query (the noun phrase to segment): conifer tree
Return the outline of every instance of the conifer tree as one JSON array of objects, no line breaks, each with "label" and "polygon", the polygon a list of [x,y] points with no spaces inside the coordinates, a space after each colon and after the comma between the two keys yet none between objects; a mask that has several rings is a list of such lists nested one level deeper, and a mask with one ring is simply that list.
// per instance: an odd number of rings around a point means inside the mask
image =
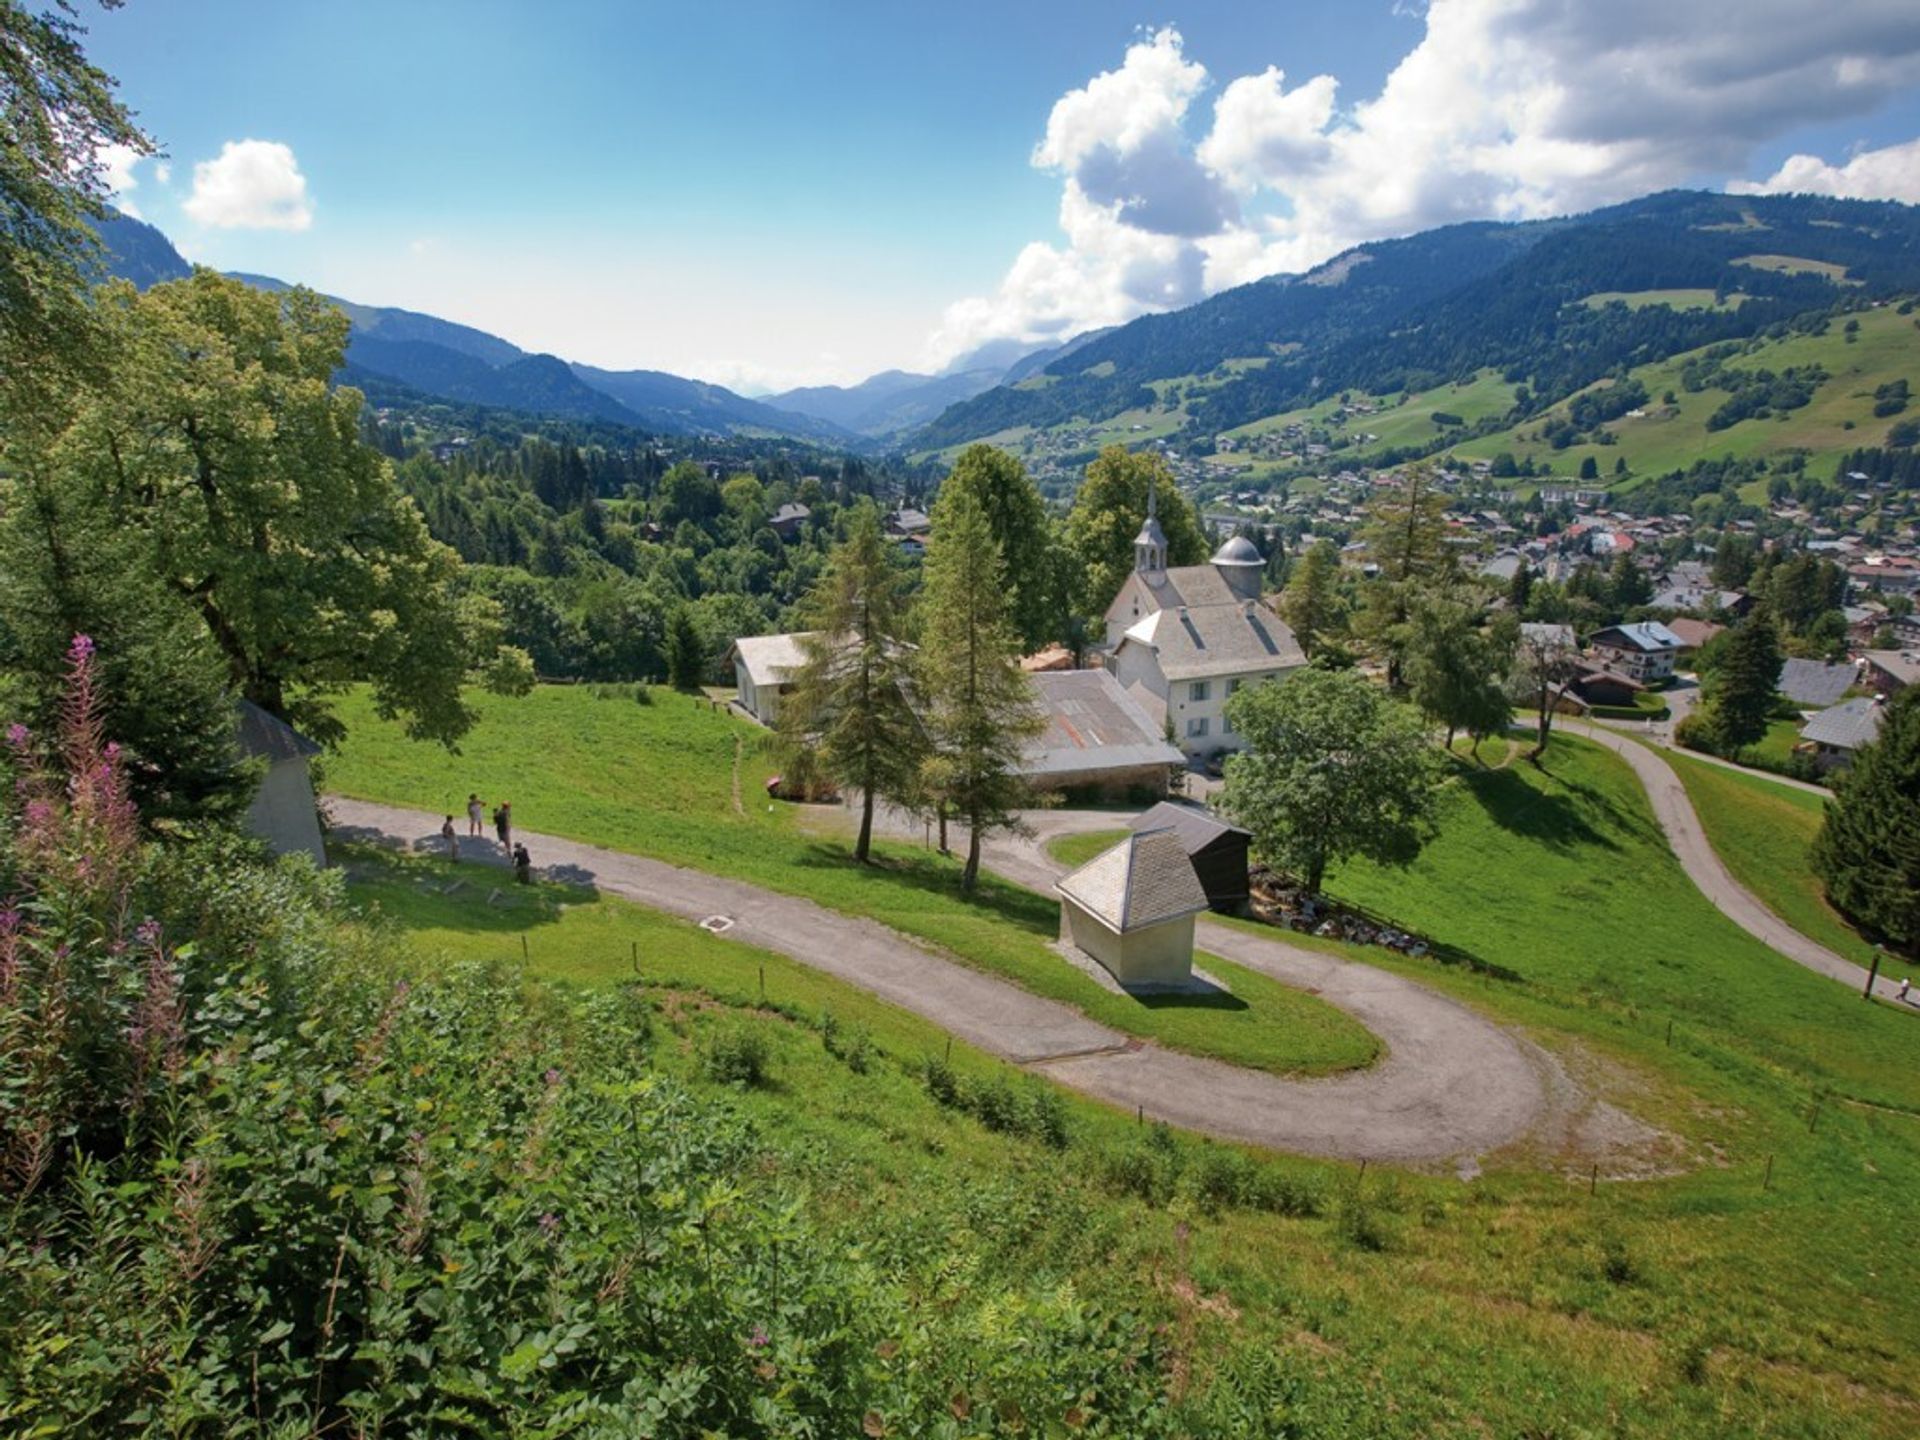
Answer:
[{"label": "conifer tree", "polygon": [[907,701],[908,653],[904,640],[905,605],[902,580],[883,535],[877,510],[865,501],[853,511],[845,540],[829,555],[828,566],[803,605],[813,632],[803,641],[804,658],[780,713],[781,744],[790,753],[807,752],[815,769],[841,787],[861,791],[863,811],[853,857],[862,864],[869,860],[876,801],[910,801],[918,792],[925,740]]},{"label": "conifer tree", "polygon": [[666,661],[669,681],[673,688],[684,691],[696,691],[704,678],[705,660],[702,644],[690,607],[682,605],[673,612],[666,636]]},{"label": "conifer tree", "polygon": [[1369,522],[1362,535],[1384,581],[1401,582],[1445,574],[1453,568],[1453,558],[1445,543],[1447,496],[1437,488],[1432,472],[1422,465],[1408,469],[1400,484],[1385,488],[1369,509]]},{"label": "conifer tree", "polygon": [[1508,595],[1509,606],[1516,617],[1524,618],[1532,597],[1534,572],[1523,557],[1519,562],[1509,584]]},{"label": "conifer tree", "polygon": [[1284,618],[1293,630],[1303,652],[1310,657],[1315,654],[1321,642],[1333,629],[1336,617],[1334,588],[1338,561],[1331,541],[1323,540],[1310,548],[1297,564],[1283,594],[1281,604]]},{"label": "conifer tree", "polygon": [[1720,745],[1731,755],[1764,737],[1775,698],[1782,663],[1777,630],[1769,613],[1763,608],[1755,611],[1727,637],[1713,680],[1714,691],[1709,703],[1711,731]]},{"label": "conifer tree", "polygon": [[1877,739],[1856,751],[1850,767],[1835,778],[1835,798],[1827,803],[1823,825],[1812,846],[1811,859],[1835,907],[1910,960],[1920,960],[1920,687],[1909,686],[1886,703]]},{"label": "conifer tree", "polygon": [[962,876],[962,890],[971,893],[977,884],[983,836],[994,830],[1018,828],[1017,809],[1028,793],[1018,770],[1025,742],[1044,728],[1029,681],[1018,665],[1019,643],[1009,616],[1010,598],[1002,582],[1001,556],[987,512],[969,488],[944,489],[933,513],[933,532],[926,556],[920,649],[916,666],[916,686],[930,745],[926,769],[942,802],[968,826],[968,851]]}]

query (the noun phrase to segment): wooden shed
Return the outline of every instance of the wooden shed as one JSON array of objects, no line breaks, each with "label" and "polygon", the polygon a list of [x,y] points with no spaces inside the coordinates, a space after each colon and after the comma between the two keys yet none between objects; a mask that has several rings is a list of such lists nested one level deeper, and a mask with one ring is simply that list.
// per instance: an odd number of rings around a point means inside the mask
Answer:
[{"label": "wooden shed", "polygon": [[1176,833],[1205,892],[1210,908],[1221,913],[1237,913],[1249,902],[1250,832],[1225,822],[1206,810],[1162,801],[1139,816],[1129,826],[1136,833],[1165,829]]},{"label": "wooden shed", "polygon": [[1131,835],[1060,880],[1055,887],[1061,898],[1061,939],[1096,960],[1126,988],[1184,988],[1193,984],[1192,961],[1195,916],[1207,908],[1207,900],[1178,836],[1168,829]]}]

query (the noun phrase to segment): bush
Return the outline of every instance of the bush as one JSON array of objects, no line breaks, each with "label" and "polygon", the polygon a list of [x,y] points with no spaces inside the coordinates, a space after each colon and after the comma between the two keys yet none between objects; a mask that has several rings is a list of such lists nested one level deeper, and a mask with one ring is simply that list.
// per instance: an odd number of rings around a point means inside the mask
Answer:
[{"label": "bush", "polygon": [[943,1058],[929,1057],[923,1062],[922,1077],[929,1095],[941,1106],[971,1115],[989,1130],[1037,1140],[1055,1149],[1066,1149],[1071,1139],[1064,1103],[1048,1082],[1033,1080],[1014,1085],[1001,1073],[982,1081],[966,1080]]},{"label": "bush", "polygon": [[702,1068],[710,1078],[721,1083],[757,1087],[768,1082],[770,1071],[770,1048],[764,1031],[754,1022],[736,1022],[714,1032],[702,1048]]},{"label": "bush", "polygon": [[822,1013],[820,1025],[823,1047],[827,1053],[842,1061],[854,1074],[868,1074],[876,1062],[879,1053],[873,1043],[870,1034],[864,1026],[844,1027],[830,1010]]}]

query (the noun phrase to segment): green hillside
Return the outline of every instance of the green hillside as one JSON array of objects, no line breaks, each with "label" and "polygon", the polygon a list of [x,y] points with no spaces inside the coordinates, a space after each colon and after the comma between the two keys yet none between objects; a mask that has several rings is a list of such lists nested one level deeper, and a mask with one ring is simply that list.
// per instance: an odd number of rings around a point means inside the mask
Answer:
[{"label": "green hillside", "polygon": [[[1450,453],[1465,459],[1491,459],[1503,452],[1551,465],[1555,474],[1576,475],[1584,458],[1593,456],[1603,477],[1610,476],[1618,458],[1637,476],[1660,474],[1708,458],[1750,458],[1804,449],[1817,470],[1850,450],[1882,444],[1890,427],[1914,412],[1875,418],[1875,388],[1903,378],[1920,387],[1920,330],[1915,317],[1888,306],[1858,313],[1858,332],[1850,341],[1843,321],[1834,321],[1826,333],[1752,342],[1727,363],[1744,371],[1775,371],[1818,365],[1829,375],[1803,408],[1745,420],[1717,432],[1707,429],[1707,420],[1728,398],[1725,391],[1711,388],[1688,393],[1681,380],[1687,363],[1705,352],[1698,349],[1630,372],[1647,390],[1649,402],[1606,426],[1616,444],[1578,444],[1555,452],[1542,436],[1543,427],[1567,417],[1572,399],[1512,429],[1462,443]],[[1615,382],[1607,379],[1581,393],[1603,390]]]}]

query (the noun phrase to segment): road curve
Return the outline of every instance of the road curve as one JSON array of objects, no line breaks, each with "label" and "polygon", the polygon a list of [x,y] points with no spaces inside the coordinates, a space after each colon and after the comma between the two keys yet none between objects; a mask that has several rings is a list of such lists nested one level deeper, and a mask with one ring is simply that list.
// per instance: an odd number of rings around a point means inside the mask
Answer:
[{"label": "road curve", "polygon": [[[1636,773],[1677,860],[1694,884],[1723,914],[1774,951],[1811,970],[1864,992],[1869,973],[1865,968],[1810,939],[1786,923],[1731,875],[1707,838],[1680,779],[1663,757],[1647,746],[1600,726],[1562,721],[1559,728],[1597,743],[1622,757]],[[1895,980],[1883,976],[1875,986],[1876,997],[1897,1000]]]},{"label": "road curve", "polygon": [[[1291,1080],[1165,1049],[1099,1024],[1077,1010],[968,967],[884,926],[742,882],[543,834],[519,833],[545,871],[697,922],[724,916],[722,935],[778,952],[920,1015],[979,1048],[1112,1104],[1180,1127],[1276,1149],[1325,1157],[1416,1163],[1459,1162],[1534,1140],[1555,1151],[1572,1145],[1589,1154],[1641,1146],[1652,1133],[1580,1093],[1543,1051],[1449,999],[1386,972],[1206,923],[1204,948],[1318,994],[1356,1017],[1385,1043],[1386,1056],[1367,1070],[1323,1078]],[[424,849],[437,847],[440,817],[424,812],[330,796],[335,836]],[[462,852],[477,864],[503,863],[492,842],[467,841]]]}]

